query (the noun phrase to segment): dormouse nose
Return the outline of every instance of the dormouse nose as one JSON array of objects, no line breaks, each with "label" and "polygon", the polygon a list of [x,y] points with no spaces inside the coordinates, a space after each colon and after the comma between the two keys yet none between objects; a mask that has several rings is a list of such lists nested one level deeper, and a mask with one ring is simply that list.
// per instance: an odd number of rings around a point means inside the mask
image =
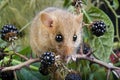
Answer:
[{"label": "dormouse nose", "polygon": [[72,44],[65,44],[64,47],[64,54],[67,56],[71,55],[73,52],[73,48]]}]

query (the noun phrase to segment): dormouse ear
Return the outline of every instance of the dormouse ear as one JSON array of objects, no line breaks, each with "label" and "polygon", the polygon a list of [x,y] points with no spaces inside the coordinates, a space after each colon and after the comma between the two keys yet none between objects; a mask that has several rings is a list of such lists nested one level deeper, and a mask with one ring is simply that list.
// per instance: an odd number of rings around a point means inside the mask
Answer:
[{"label": "dormouse ear", "polygon": [[76,16],[76,21],[79,23],[81,23],[83,19],[83,13],[80,13],[80,14]]},{"label": "dormouse ear", "polygon": [[45,25],[47,27],[52,27],[53,22],[53,18],[48,14],[44,12],[40,14],[40,19],[43,25]]}]

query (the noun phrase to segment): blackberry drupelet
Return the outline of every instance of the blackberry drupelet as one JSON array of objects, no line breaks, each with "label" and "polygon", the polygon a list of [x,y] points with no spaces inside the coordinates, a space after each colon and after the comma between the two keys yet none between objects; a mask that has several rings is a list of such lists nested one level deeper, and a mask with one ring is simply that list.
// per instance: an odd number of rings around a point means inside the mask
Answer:
[{"label": "blackberry drupelet", "polygon": [[16,39],[17,39],[19,31],[18,30],[14,25],[8,24],[6,25],[4,25],[0,33],[1,33],[1,39],[8,42],[12,41]]},{"label": "blackberry drupelet", "polygon": [[65,78],[65,80],[82,80],[81,76],[79,74],[71,72],[70,74],[69,72]]},{"label": "blackberry drupelet", "polygon": [[48,66],[50,66],[55,63],[55,55],[51,52],[45,52],[45,53],[41,55],[40,60],[41,58],[41,65]]},{"label": "blackberry drupelet", "polygon": [[0,78],[3,80],[14,80],[14,74],[12,70],[9,71],[1,72],[0,73]]},{"label": "blackberry drupelet", "polygon": [[93,24],[91,26],[91,28],[92,34],[96,35],[98,37],[102,36],[106,31],[106,26],[104,22],[102,21],[97,21],[93,22]]}]

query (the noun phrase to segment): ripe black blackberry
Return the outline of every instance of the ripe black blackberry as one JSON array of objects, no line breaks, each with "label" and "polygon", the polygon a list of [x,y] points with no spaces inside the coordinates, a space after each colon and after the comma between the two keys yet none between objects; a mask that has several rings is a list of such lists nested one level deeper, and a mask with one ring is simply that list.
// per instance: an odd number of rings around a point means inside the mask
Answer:
[{"label": "ripe black blackberry", "polygon": [[97,21],[93,22],[93,24],[91,26],[91,28],[92,34],[96,35],[98,37],[103,35],[106,31],[106,26],[104,22],[102,21]]},{"label": "ripe black blackberry", "polygon": [[0,73],[0,78],[3,80],[14,80],[14,74],[12,70],[9,71],[1,72]]},{"label": "ripe black blackberry", "polygon": [[41,58],[41,64],[45,66],[50,66],[55,63],[55,55],[51,52],[45,52],[45,53],[41,55],[40,60]]},{"label": "ripe black blackberry", "polygon": [[69,72],[65,78],[65,80],[82,80],[81,76],[77,73],[71,72],[70,74]]},{"label": "ripe black blackberry", "polygon": [[41,64],[39,68],[39,72],[43,75],[48,75],[49,74],[48,67]]},{"label": "ripe black blackberry", "polygon": [[19,31],[18,30],[14,25],[8,24],[6,25],[4,25],[0,33],[1,33],[1,39],[2,39],[9,42],[17,39]]},{"label": "ripe black blackberry", "polygon": [[83,54],[85,54],[89,53],[90,49],[90,46],[88,44],[84,43],[83,46]]}]

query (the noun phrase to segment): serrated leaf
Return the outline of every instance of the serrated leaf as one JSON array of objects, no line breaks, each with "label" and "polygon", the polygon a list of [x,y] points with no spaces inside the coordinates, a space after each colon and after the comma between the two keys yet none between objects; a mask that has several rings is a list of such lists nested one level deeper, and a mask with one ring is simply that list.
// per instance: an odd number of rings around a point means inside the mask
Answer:
[{"label": "serrated leaf", "polygon": [[[103,61],[108,62],[109,60],[109,55],[111,54],[113,43],[114,33],[114,29],[113,24],[109,17],[101,10],[95,7],[91,7],[87,12],[88,15],[92,21],[98,20],[102,20],[107,26],[107,30],[103,36],[99,37],[97,37],[93,35],[89,35],[89,42],[91,47],[93,51],[95,56],[99,59]],[[90,31],[89,29],[88,31]]]}]

